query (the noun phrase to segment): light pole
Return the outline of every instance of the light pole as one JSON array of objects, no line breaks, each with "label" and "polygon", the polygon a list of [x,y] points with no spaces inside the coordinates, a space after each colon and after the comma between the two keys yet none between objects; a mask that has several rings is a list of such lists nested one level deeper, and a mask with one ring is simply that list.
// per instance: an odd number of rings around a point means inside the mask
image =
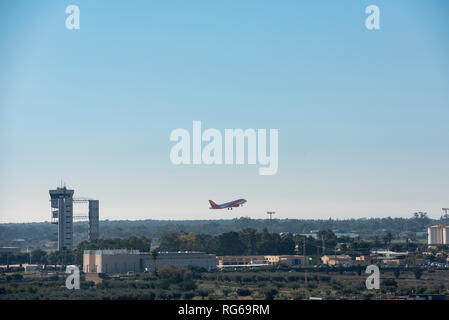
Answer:
[{"label": "light pole", "polygon": [[274,211],[268,211],[267,214],[270,215],[270,229],[271,233],[273,232],[272,229],[272,215],[276,214],[275,213]]}]

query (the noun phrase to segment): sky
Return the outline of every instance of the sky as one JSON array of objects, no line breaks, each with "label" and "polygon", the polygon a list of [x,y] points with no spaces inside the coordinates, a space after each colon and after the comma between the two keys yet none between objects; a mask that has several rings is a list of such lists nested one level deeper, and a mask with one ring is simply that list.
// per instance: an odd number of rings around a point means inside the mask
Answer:
[{"label": "sky", "polygon": [[[373,217],[410,217],[414,211],[425,211],[433,218],[440,218],[442,207],[449,207],[449,3],[445,1],[356,1],[352,0],[330,1],[239,1],[181,0],[159,1],[43,1],[0,1],[0,222],[29,222],[50,220],[49,190],[63,183],[75,190],[75,197],[88,197],[100,200],[100,219],[225,219],[242,217],[267,218],[266,211],[276,211],[275,218],[334,219]],[[259,165],[173,165],[168,154],[175,143],[168,140],[173,129],[184,128],[191,133],[193,120],[201,120],[203,129],[263,128],[279,130],[279,167],[276,175],[262,176],[258,174]],[[373,4],[380,8],[380,30],[367,30],[365,7]],[[67,6],[73,4],[80,8],[80,30],[68,30],[65,25]],[[244,207],[231,210],[209,210],[209,198],[221,204],[240,197],[248,200]]]}]

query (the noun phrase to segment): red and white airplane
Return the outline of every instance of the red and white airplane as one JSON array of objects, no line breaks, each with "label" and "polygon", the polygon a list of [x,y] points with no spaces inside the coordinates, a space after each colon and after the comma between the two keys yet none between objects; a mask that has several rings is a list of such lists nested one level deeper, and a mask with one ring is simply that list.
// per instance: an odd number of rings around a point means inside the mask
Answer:
[{"label": "red and white airplane", "polygon": [[232,210],[233,206],[234,207],[244,206],[242,205],[248,201],[244,199],[239,199],[237,200],[236,200],[218,205],[214,202],[211,200],[209,200],[209,202],[211,206],[209,209],[223,209],[227,208],[228,210]]}]

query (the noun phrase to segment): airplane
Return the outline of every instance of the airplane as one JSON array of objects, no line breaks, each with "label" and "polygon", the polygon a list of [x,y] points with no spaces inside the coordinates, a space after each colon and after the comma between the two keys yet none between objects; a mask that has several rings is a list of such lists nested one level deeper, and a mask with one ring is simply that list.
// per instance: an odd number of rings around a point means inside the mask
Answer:
[{"label": "airplane", "polygon": [[225,209],[232,210],[233,206],[234,207],[244,206],[242,205],[248,201],[244,199],[239,199],[237,200],[236,200],[218,205],[214,202],[211,200],[209,200],[209,202],[211,206],[209,209]]}]

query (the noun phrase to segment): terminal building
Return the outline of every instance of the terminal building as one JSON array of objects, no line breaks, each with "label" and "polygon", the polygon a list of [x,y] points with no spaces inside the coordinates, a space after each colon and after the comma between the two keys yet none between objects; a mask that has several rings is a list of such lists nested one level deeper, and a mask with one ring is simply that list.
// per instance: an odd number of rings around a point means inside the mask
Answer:
[{"label": "terminal building", "polygon": [[439,224],[441,225],[437,225],[428,227],[428,245],[449,245],[449,226],[443,225],[445,224]]},{"label": "terminal building", "polygon": [[153,271],[158,268],[170,265],[178,267],[185,268],[191,265],[201,267],[210,270],[217,267],[218,261],[216,255],[199,252],[184,251],[182,252],[159,252],[155,260],[152,254],[148,253],[143,253],[136,250],[116,249],[112,250],[85,250],[83,257],[83,271],[87,273],[98,273],[115,274],[133,272],[135,273],[147,271]]}]

